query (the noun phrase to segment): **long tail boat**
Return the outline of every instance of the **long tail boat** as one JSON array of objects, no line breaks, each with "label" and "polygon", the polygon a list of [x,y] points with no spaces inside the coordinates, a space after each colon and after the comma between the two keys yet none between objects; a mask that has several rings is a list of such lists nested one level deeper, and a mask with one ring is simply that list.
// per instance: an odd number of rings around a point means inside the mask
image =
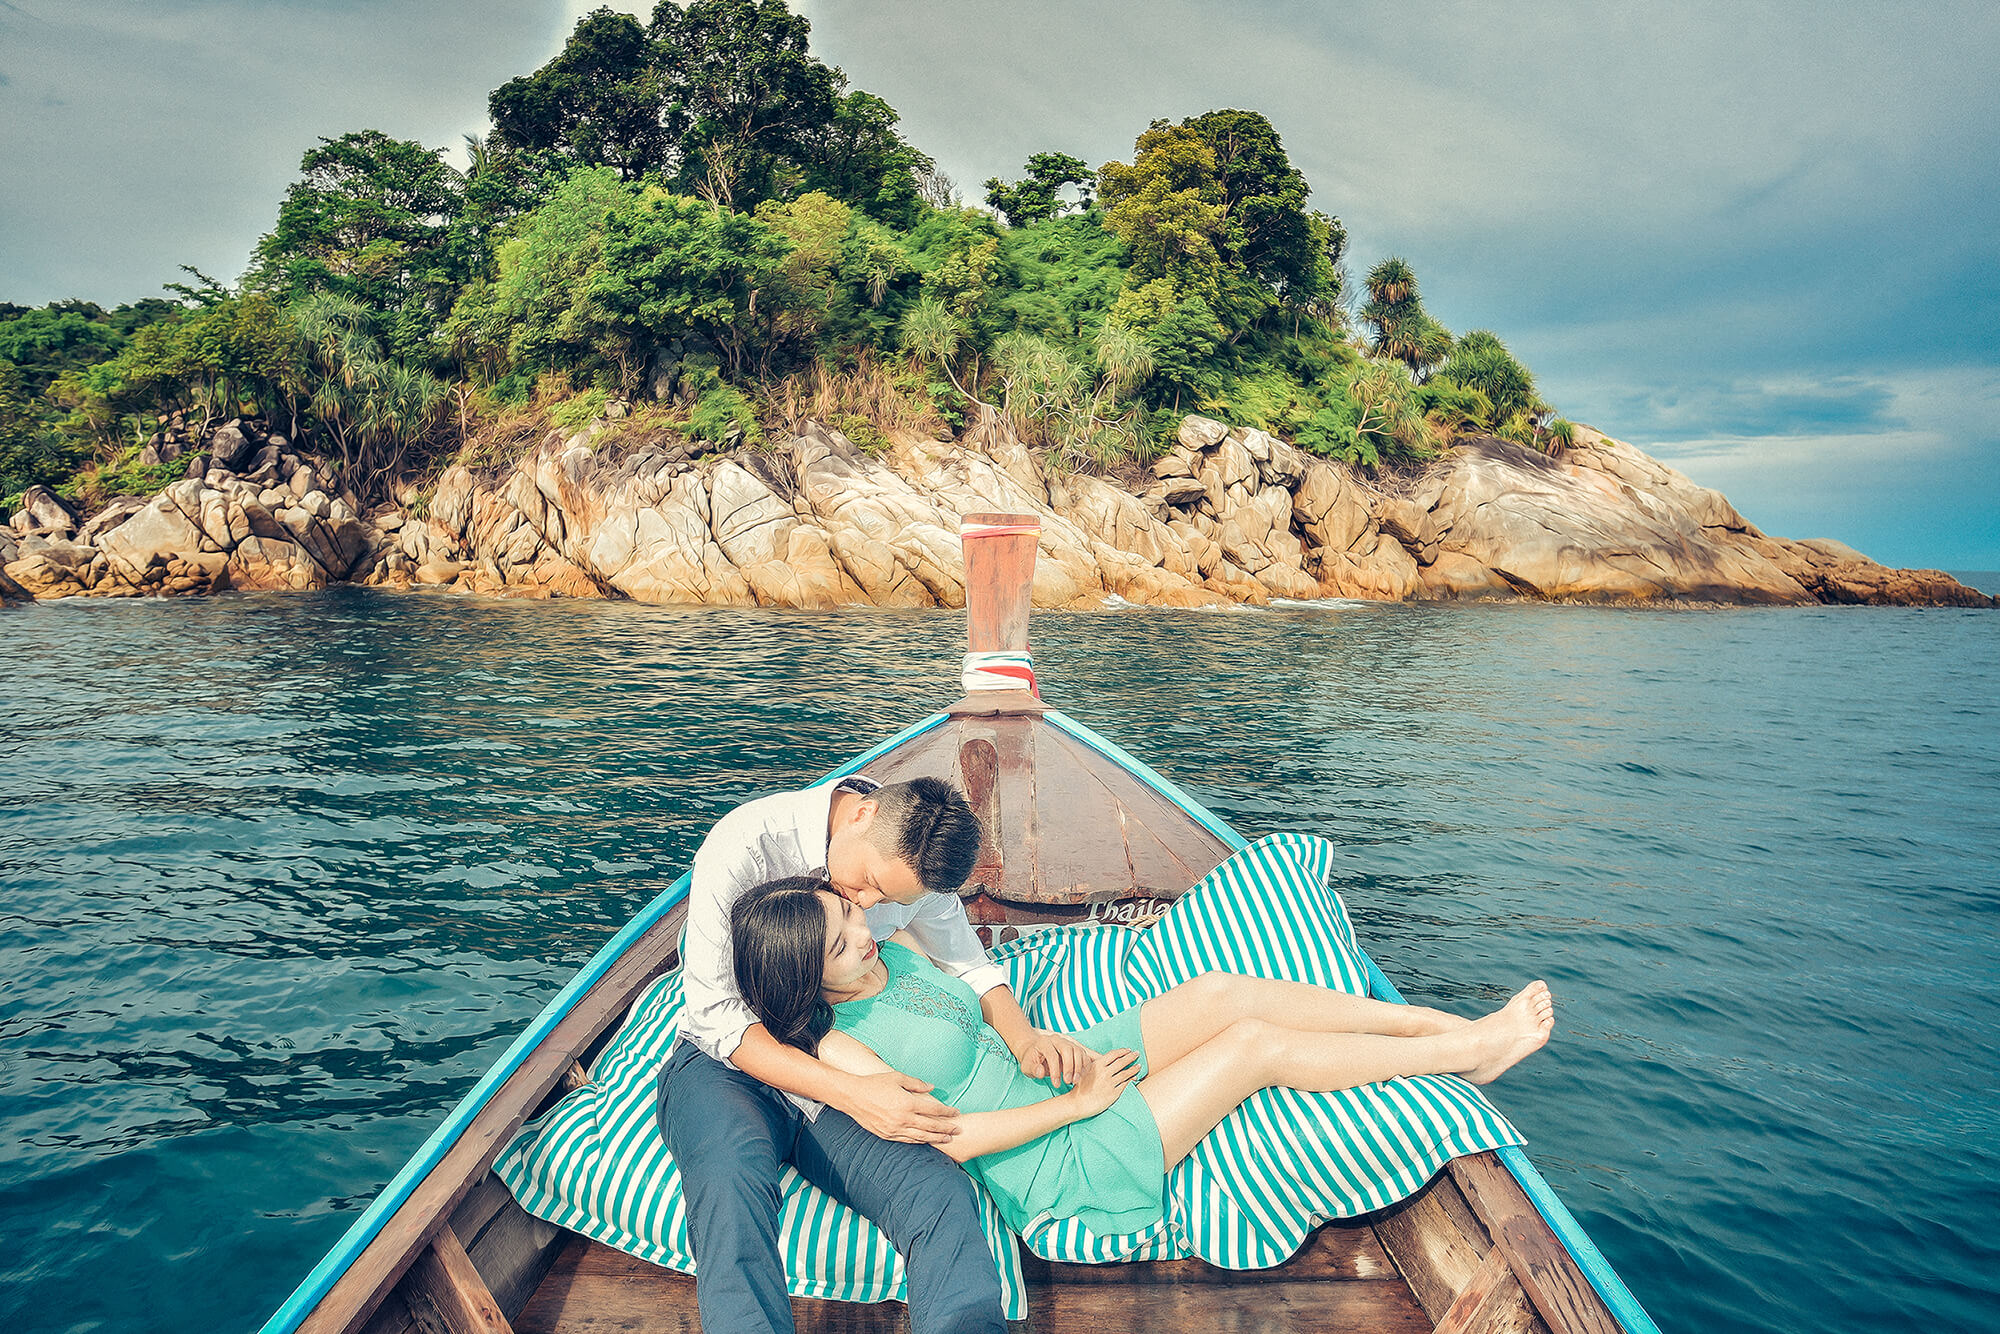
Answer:
[{"label": "long tail boat", "polygon": [[[578,1086],[642,988],[678,963],[688,879],[684,874],[611,939],[559,993],[264,1326],[263,1334],[566,1334],[699,1330],[693,1280],[528,1215],[490,1168],[522,1126]],[[1154,1328],[1246,1331],[1657,1334],[1657,1328],[1521,1150],[1505,1148],[1452,1159],[1419,1193],[1376,1213],[1324,1223],[1290,1262],[1269,1270],[1227,1271],[1193,1259],[1071,1266],[1022,1256],[1034,1334]],[[1103,920],[1141,926],[1245,843],[1244,838],[1167,778],[1039,698],[1026,652],[1036,520],[1018,515],[965,517],[968,646],[965,698],[840,766],[888,781],[935,774],[960,785],[989,833],[966,897],[969,916],[993,945],[1035,924]],[[827,1334],[907,1331],[906,1308],[793,1298],[797,1329]],[[1403,999],[1370,960],[1372,994]]]}]

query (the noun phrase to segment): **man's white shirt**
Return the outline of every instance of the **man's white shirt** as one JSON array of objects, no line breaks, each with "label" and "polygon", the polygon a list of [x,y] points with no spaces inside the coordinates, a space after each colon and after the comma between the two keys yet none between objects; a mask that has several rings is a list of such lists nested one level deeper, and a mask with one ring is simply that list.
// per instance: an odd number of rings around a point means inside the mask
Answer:
[{"label": "man's white shirt", "polygon": [[[833,795],[840,789],[865,793],[879,785],[857,774],[833,784],[756,799],[737,808],[716,823],[694,857],[682,954],[685,1003],[679,1036],[726,1065],[757,1018],[740,996],[734,973],[730,923],[732,906],[743,893],[766,881],[824,872],[828,848],[828,821]],[[865,913],[876,941],[906,929],[940,968],[964,981],[980,996],[1007,981],[1004,972],[989,959],[955,894],[930,893],[911,906],[885,900]],[[809,1117],[816,1117],[822,1104],[787,1093]]]}]

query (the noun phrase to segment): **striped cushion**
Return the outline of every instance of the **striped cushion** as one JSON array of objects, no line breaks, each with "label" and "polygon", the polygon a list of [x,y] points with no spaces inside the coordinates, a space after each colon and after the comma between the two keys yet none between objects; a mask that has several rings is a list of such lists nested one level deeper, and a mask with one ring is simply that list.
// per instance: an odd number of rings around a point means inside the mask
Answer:
[{"label": "striped cushion", "polygon": [[[1266,1268],[1289,1259],[1319,1222],[1381,1209],[1415,1192],[1451,1157],[1522,1141],[1477,1088],[1454,1076],[1426,1076],[1373,1084],[1332,1094],[1264,1089],[1233,1113],[1169,1174],[1168,1216],[1145,1233],[1099,1238],[1074,1221],[1047,1222],[1023,1238],[1035,1252],[1049,1259],[1092,1262],[1195,1257],[1232,1269]],[[1031,1018],[1041,1025],[1073,1032],[1151,998],[1208,970],[1306,982],[1365,996],[1367,971],[1343,903],[1328,884],[1335,851],[1324,839],[1283,833],[1257,841],[1217,868],[1148,930],[1071,926],[1032,933],[996,950]]]},{"label": "striped cushion", "polygon": [[[698,1271],[688,1236],[679,1169],[665,1147],[654,1110],[657,1072],[674,1042],[684,999],[677,971],[651,982],[591,1072],[591,1081],[520,1132],[493,1167],[527,1212],[651,1262],[692,1274]],[[863,1302],[904,1299],[904,1262],[884,1235],[858,1213],[814,1187],[788,1167],[782,1178],[781,1228],[790,1293],[800,1296]],[[995,1205],[980,1192],[982,1227],[996,1258],[1009,1319],[1026,1319],[1027,1304],[1016,1245]]]},{"label": "striped cushion", "polygon": [[[1395,1080],[1329,1095],[1266,1089],[1233,1113],[1170,1175],[1167,1217],[1145,1232],[1101,1238],[1073,1221],[1045,1222],[1023,1238],[1036,1253],[1055,1261],[1094,1262],[1197,1256],[1226,1268],[1262,1268],[1289,1258],[1320,1221],[1379,1209],[1414,1192],[1451,1157],[1521,1140],[1475,1088],[1451,1076]],[[1334,850],[1320,838],[1279,834],[1253,844],[1213,872],[1148,931],[1101,926],[1037,929],[994,951],[1032,1019],[1044,1027],[1074,1032],[1210,970],[1310,982],[1364,995],[1366,971],[1342,902],[1327,886]],[[659,1135],[653,1105],[655,1075],[673,1041],[683,998],[677,974],[652,983],[592,1072],[591,1082],[527,1128],[502,1154],[494,1169],[530,1213],[656,1263],[694,1273],[678,1172]],[[790,1290],[796,1295],[869,1302],[904,1297],[903,1262],[874,1225],[786,1170],[781,1225]],[[982,1223],[999,1268],[1010,1320],[1028,1315],[1017,1250],[993,1204],[982,1195]]]}]

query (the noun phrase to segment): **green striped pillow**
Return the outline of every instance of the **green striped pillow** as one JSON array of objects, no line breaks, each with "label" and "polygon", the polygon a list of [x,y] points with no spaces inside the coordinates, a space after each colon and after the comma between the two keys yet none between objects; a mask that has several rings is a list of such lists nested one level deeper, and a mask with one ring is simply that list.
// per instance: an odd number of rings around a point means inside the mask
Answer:
[{"label": "green striped pillow", "polygon": [[[1052,1260],[1081,1262],[1199,1257],[1226,1268],[1267,1268],[1291,1256],[1320,1221],[1377,1210],[1416,1191],[1450,1157],[1521,1140],[1478,1091],[1455,1077],[1423,1077],[1326,1094],[1266,1089],[1237,1110],[1169,1175],[1167,1217],[1145,1232],[1102,1238],[1072,1220],[1043,1223],[1024,1238],[1034,1252]],[[1280,834],[1253,844],[1213,872],[1148,931],[1102,926],[1037,929],[995,951],[1030,1017],[1043,1027],[1077,1031],[1209,970],[1311,982],[1365,995],[1367,971],[1342,902],[1327,886],[1334,850],[1320,838]],[[592,1073],[592,1081],[521,1132],[494,1168],[530,1213],[656,1263],[694,1273],[678,1172],[658,1133],[653,1101],[656,1072],[672,1045],[683,1000],[677,973],[652,983]],[[796,1295],[871,1302],[904,1297],[903,1262],[876,1227],[787,1170],[781,1226],[790,1291]],[[1028,1314],[1016,1247],[992,1202],[982,1194],[982,1224],[995,1257],[1011,1320]]]},{"label": "green striped pillow", "polygon": [[[493,1169],[529,1213],[652,1262],[691,1274],[698,1271],[689,1240],[679,1171],[662,1139],[655,1114],[656,1076],[674,1042],[684,999],[678,972],[658,978],[642,993],[620,1032],[595,1063],[589,1084],[567,1096],[543,1117],[529,1124],[502,1154]],[[905,1298],[904,1262],[879,1229],[787,1168],[782,1179],[781,1228],[789,1290],[793,1295],[863,1302]],[[1026,1319],[1027,1304],[1016,1244],[994,1204],[981,1192],[982,1226],[998,1266],[1009,1320]]]},{"label": "green striped pillow", "polygon": [[[1412,1194],[1452,1157],[1522,1141],[1477,1088],[1453,1076],[1424,1076],[1325,1094],[1271,1088],[1251,1097],[1169,1174],[1167,1217],[1147,1233],[1099,1238],[1074,1221],[1046,1222],[1023,1238],[1042,1257],[1077,1262],[1198,1257],[1232,1269],[1265,1268],[1288,1259],[1321,1221],[1378,1210]],[[1075,1032],[1211,970],[1312,983],[1365,996],[1368,972],[1344,905],[1329,885],[1335,849],[1322,838],[1285,833],[1258,840],[1217,868],[1148,930],[1067,926],[1031,933],[992,952],[1013,978],[1024,1009],[1041,1026]]]}]

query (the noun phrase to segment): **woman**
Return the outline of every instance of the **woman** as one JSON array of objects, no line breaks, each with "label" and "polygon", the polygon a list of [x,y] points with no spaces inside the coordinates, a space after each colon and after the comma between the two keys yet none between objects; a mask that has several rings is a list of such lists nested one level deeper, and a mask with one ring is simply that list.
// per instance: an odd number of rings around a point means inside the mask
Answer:
[{"label": "woman", "polygon": [[960,1108],[959,1133],[942,1149],[986,1185],[1009,1225],[1021,1233],[1047,1218],[1076,1218],[1101,1236],[1139,1231],[1162,1218],[1165,1174],[1250,1094],[1273,1085],[1325,1093],[1400,1076],[1452,1074],[1487,1083],[1548,1041],[1554,1005],[1545,983],[1533,982],[1499,1010],[1477,1021],[1296,983],[1221,973],[1203,975],[1075,1036],[1100,1056],[1066,1092],[1023,1073],[1000,1038],[985,1026],[972,990],[893,937],[877,948],[862,913],[818,879],[794,878],[760,885],[736,902],[732,924],[737,980],[745,1000],[774,1037],[851,1073],[867,1075],[890,1069],[930,1082],[941,1100]]}]

